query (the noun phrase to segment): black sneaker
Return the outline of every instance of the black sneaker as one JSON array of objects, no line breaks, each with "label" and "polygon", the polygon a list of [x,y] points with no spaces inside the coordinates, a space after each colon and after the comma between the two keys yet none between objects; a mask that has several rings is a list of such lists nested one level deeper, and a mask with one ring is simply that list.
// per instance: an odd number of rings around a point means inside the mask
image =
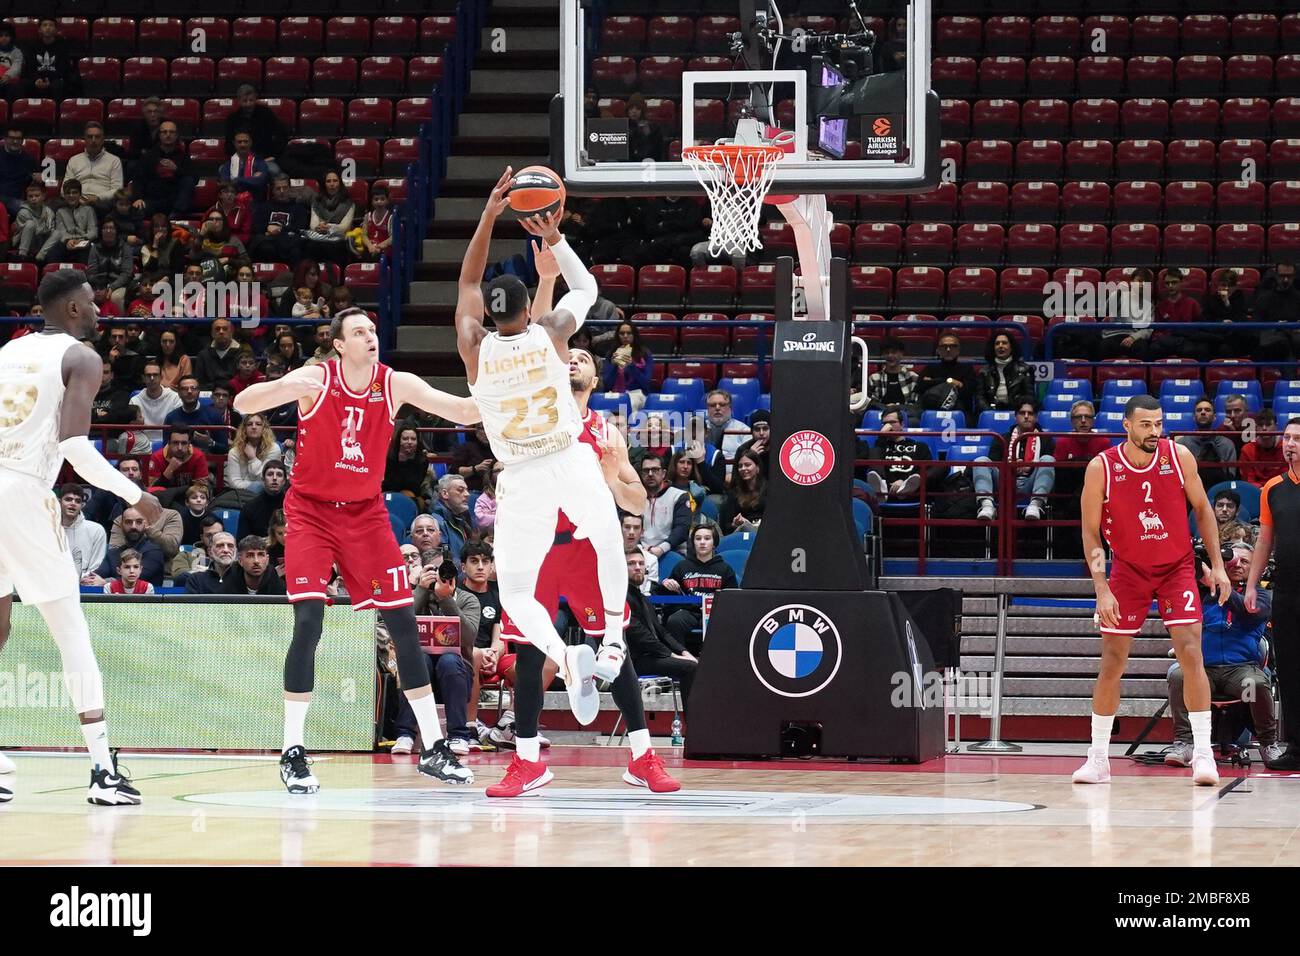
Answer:
[{"label": "black sneaker", "polygon": [[139,791],[134,788],[127,772],[118,765],[116,753],[113,753],[113,770],[101,767],[93,769],[87,800],[91,805],[106,806],[139,805],[143,802]]},{"label": "black sneaker", "polygon": [[447,783],[457,785],[468,785],[474,782],[473,772],[462,765],[450,748],[446,739],[438,739],[432,748],[421,753],[418,768],[420,772]]},{"label": "black sneaker", "polygon": [[318,792],[320,785],[310,770],[310,763],[305,750],[301,745],[295,745],[284,752],[280,760],[280,776],[290,794],[310,794]]},{"label": "black sneaker", "polygon": [[1265,767],[1271,770],[1290,771],[1300,770],[1300,753],[1294,745],[1287,746],[1283,745],[1286,749],[1276,756],[1276,744],[1272,747],[1264,748],[1262,754],[1264,761]]}]

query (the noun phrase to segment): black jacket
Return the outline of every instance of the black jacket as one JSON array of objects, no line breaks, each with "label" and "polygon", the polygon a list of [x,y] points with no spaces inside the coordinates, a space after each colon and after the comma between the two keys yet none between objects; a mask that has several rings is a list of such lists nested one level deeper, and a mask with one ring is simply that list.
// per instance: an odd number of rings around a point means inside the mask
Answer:
[{"label": "black jacket", "polygon": [[938,362],[924,366],[921,373],[920,392],[922,397],[933,387],[944,383],[950,378],[963,383],[958,392],[958,408],[968,413],[971,411],[976,389],[976,371],[971,365],[958,361]]},{"label": "black jacket", "polygon": [[268,224],[274,223],[282,226],[285,233],[294,234],[306,231],[310,225],[309,206],[292,201],[280,202],[273,200],[268,200],[255,205],[252,233],[255,237],[265,235]]},{"label": "black jacket", "polygon": [[[184,587],[187,594],[215,594],[224,593],[224,580],[212,564],[206,569],[199,572],[191,572],[187,575]],[[242,574],[242,568],[235,562],[226,572],[228,577],[234,577],[233,571]],[[270,574],[275,575],[272,570]]]},{"label": "black jacket", "polygon": [[[215,593],[235,595],[247,595],[248,591],[244,573],[242,567],[237,563],[232,565],[226,576],[222,579],[220,588]],[[267,571],[263,574],[258,588],[255,593],[259,595],[286,595],[286,589],[285,582],[276,572],[273,567],[268,566]]]},{"label": "black jacket", "polygon": [[630,610],[630,622],[625,632],[629,650],[635,666],[638,660],[652,660],[684,652],[685,648],[676,640],[663,624],[649,599],[636,586],[629,584],[627,598]]},{"label": "black jacket", "polygon": [[[67,96],[77,94],[78,76],[75,57],[66,41],[60,38],[47,45],[39,39],[25,52],[24,79],[30,83],[30,96],[35,97]],[[40,78],[50,81],[51,87],[37,88],[34,82]]]},{"label": "black jacket", "polygon": [[241,109],[237,109],[227,116],[225,127],[225,149],[228,154],[233,154],[235,150],[233,139],[238,132],[251,133],[253,153],[259,157],[279,157],[283,152],[287,139],[286,131],[273,111],[264,105],[258,104],[249,115]]},{"label": "black jacket", "polygon": [[998,376],[994,366],[987,365],[978,372],[973,410],[977,415],[988,409],[1015,410],[1023,401],[1036,399],[1032,371],[1026,363],[1014,359],[1006,367],[1005,373],[1008,396],[1008,402],[998,403],[995,398],[998,384]]},{"label": "black jacket", "polygon": [[246,504],[241,512],[239,524],[241,534],[254,534],[264,537],[268,534],[269,522],[275,511],[283,509],[284,491],[277,495],[272,495],[264,490]]},{"label": "black jacket", "polygon": [[[147,150],[142,154],[133,191],[135,196],[148,202],[171,206],[171,211],[187,214],[189,198],[193,190],[194,182],[191,162],[186,152],[179,144],[169,153],[165,153],[157,146]],[[177,166],[174,172],[165,171],[159,165],[164,158],[170,160]]]},{"label": "black jacket", "polygon": [[215,385],[228,383],[235,375],[239,353],[239,348],[232,346],[223,358],[212,347],[208,346],[195,355],[192,363],[193,373],[199,380],[202,388],[209,389]]},{"label": "black jacket", "polygon": [[720,555],[715,553],[709,561],[701,563],[692,555],[688,555],[675,566],[669,578],[678,582],[684,595],[701,595],[712,594],[720,590],[738,587],[735,572]]},{"label": "black jacket", "polygon": [[[874,445],[868,446],[866,441],[858,441],[858,455],[865,459],[890,461],[890,465],[876,465],[868,467],[867,471],[876,471],[889,484],[899,480],[904,480],[920,470],[910,462],[917,461],[930,461],[933,457],[928,445],[904,433],[896,439],[883,437],[877,439]],[[922,477],[923,481],[930,477],[931,472],[923,472]]]},{"label": "black jacket", "polygon": [[1226,305],[1215,290],[1208,293],[1205,298],[1200,321],[1211,322],[1243,322],[1248,320],[1248,313],[1243,292],[1239,289],[1234,289]]},{"label": "black jacket", "polygon": [[1259,322],[1272,322],[1295,321],[1300,319],[1300,289],[1293,285],[1284,292],[1273,288],[1258,291],[1253,308],[1253,320]]}]

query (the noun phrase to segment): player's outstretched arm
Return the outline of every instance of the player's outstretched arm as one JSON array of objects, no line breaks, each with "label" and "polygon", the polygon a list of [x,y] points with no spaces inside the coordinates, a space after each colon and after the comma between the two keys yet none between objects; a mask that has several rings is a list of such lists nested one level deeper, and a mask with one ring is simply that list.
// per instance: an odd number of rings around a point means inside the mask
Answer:
[{"label": "player's outstretched arm", "polygon": [[1245,589],[1244,597],[1247,610],[1253,614],[1258,612],[1258,586],[1273,551],[1274,537],[1273,527],[1269,524],[1261,523],[1257,539],[1253,551]]},{"label": "player's outstretched arm", "polygon": [[1218,541],[1219,533],[1217,521],[1200,477],[1196,458],[1189,449],[1175,442],[1173,446],[1183,473],[1185,494],[1194,515],[1199,535],[1206,544],[1212,564],[1210,589],[1218,604],[1225,604],[1232,589],[1219,548],[1210,546]]},{"label": "player's outstretched arm", "polygon": [[1105,461],[1100,455],[1092,459],[1086,469],[1084,486],[1081,497],[1081,524],[1083,551],[1096,594],[1096,610],[1100,622],[1104,627],[1117,628],[1119,623],[1119,612],[1118,603],[1110,589],[1106,575],[1105,552],[1101,537],[1101,521],[1105,488]]},{"label": "player's outstretched arm", "polygon": [[647,492],[636,470],[631,466],[625,441],[618,429],[610,429],[608,441],[603,443],[601,464],[606,481],[612,492],[617,506],[625,512],[640,514],[644,512],[647,501]]},{"label": "player's outstretched arm", "polygon": [[234,409],[242,415],[246,415],[280,407],[294,401],[314,400],[324,388],[325,372],[321,364],[297,368],[276,381],[259,383],[245,387],[234,399]]},{"label": "player's outstretched arm", "polygon": [[598,294],[598,287],[595,278],[563,237],[558,228],[563,212],[561,208],[546,216],[536,216],[520,221],[526,231],[545,240],[569,289],[552,310],[535,318],[536,322],[546,328],[557,348],[566,349],[568,340],[583,324]]},{"label": "player's outstretched arm", "polygon": [[536,320],[552,311],[554,295],[555,281],[560,275],[559,267],[548,243],[544,241],[533,241],[534,264],[538,274],[538,283],[530,307],[530,320]]},{"label": "player's outstretched arm", "polygon": [[65,386],[65,391],[60,412],[60,451],[81,477],[92,485],[116,495],[138,510],[151,527],[161,515],[162,510],[156,498],[143,490],[110,464],[88,439],[93,400],[100,386],[103,360],[89,347],[76,344],[64,353],[61,369]]},{"label": "player's outstretched arm", "polygon": [[462,425],[475,424],[481,420],[481,413],[473,398],[455,396],[434,388],[422,379],[408,372],[394,372],[392,376],[393,402],[395,408],[399,408],[404,404],[411,404],[429,413]]},{"label": "player's outstretched arm", "polygon": [[508,203],[506,197],[512,178],[512,168],[507,166],[490,194],[473,237],[467,247],[458,283],[458,297],[455,316],[458,349],[470,375],[476,375],[477,352],[478,346],[486,332],[484,325],[485,311],[482,290],[483,277],[486,269],[492,234],[496,221]]}]

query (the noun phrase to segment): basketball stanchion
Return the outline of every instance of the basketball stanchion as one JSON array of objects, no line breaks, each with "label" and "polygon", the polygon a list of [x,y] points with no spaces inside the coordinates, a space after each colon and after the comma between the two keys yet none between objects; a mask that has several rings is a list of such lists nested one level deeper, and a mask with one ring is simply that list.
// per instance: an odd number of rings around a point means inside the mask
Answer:
[{"label": "basketball stanchion", "polygon": [[1007,620],[1009,601],[1009,594],[1004,591],[998,594],[998,618],[995,650],[993,696],[989,738],[982,742],[972,744],[967,748],[968,752],[983,753],[1017,753],[1022,751],[1022,747],[1016,744],[1006,742],[1001,739],[1001,725]]}]

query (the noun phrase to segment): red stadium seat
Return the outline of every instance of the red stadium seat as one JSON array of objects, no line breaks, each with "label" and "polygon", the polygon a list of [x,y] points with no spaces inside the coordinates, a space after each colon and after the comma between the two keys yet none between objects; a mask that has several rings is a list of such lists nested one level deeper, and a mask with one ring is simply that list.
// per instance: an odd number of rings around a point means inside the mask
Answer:
[{"label": "red stadium seat", "polygon": [[196,138],[190,141],[188,150],[191,161],[200,168],[200,172],[208,172],[216,169],[221,164],[229,159],[229,155],[222,140],[217,138]]},{"label": "red stadium seat", "polygon": [[266,95],[285,96],[300,95],[307,90],[311,68],[308,59],[300,56],[277,56],[268,58],[264,65],[264,86],[263,91]]},{"label": "red stadium seat", "polygon": [[1300,221],[1300,181],[1294,180],[1273,182],[1269,187],[1268,192],[1269,200],[1268,205],[1270,217],[1275,221]]},{"label": "red stadium seat", "polygon": [[1117,223],[1142,222],[1156,222],[1162,218],[1163,192],[1160,184],[1149,180],[1137,180],[1117,183],[1113,190],[1114,218]]},{"label": "red stadium seat", "polygon": [[1278,95],[1291,96],[1300,94],[1300,55],[1294,54],[1286,54],[1278,57],[1275,63],[1275,88]]},{"label": "red stadium seat", "polygon": [[419,26],[415,18],[408,16],[389,16],[376,18],[372,25],[371,51],[376,55],[403,56],[414,53],[419,44]]},{"label": "red stadium seat", "polygon": [[681,266],[668,264],[642,266],[637,275],[637,302],[641,305],[679,306],[683,303],[686,289],[686,270]]},{"label": "red stadium seat", "polygon": [[1227,222],[1258,222],[1264,219],[1266,190],[1263,184],[1257,181],[1237,181],[1221,182],[1216,189],[1216,209],[1219,220]]},{"label": "red stadium seat", "polygon": [[989,179],[1005,176],[1012,165],[1013,157],[1013,149],[1011,143],[1004,140],[991,139],[971,140],[967,143],[964,168],[966,179]]},{"label": "red stadium seat", "polygon": [[139,24],[136,51],[140,56],[174,57],[179,56],[189,45],[185,43],[184,26],[180,19],[169,17],[151,17],[141,20]]},{"label": "red stadium seat", "polygon": [[[739,289],[739,305],[744,306],[753,306],[770,305],[774,300],[775,278],[776,266],[772,264],[746,265],[741,273]],[[854,270],[865,267],[851,266],[849,270],[851,278]]]},{"label": "red stadium seat", "polygon": [[[850,305],[852,309],[888,307],[892,302],[893,279],[893,271],[886,267],[865,265],[854,265],[849,268],[850,296]],[[742,283],[742,298],[744,287]]]},{"label": "red stadium seat", "polygon": [[937,265],[946,264],[951,261],[953,244],[953,227],[947,223],[930,222],[909,224],[904,231],[904,257],[907,262]]},{"label": "red stadium seat", "polygon": [[1300,178],[1300,139],[1293,138],[1276,140],[1270,145],[1268,158],[1270,175],[1275,179],[1295,179]]},{"label": "red stadium seat", "polygon": [[123,77],[121,89],[124,94],[142,96],[156,95],[168,89],[168,65],[165,59],[158,57],[134,57],[126,60],[123,65]]},{"label": "red stadium seat", "polygon": [[263,85],[263,66],[261,58],[242,56],[220,58],[217,64],[216,73],[216,90],[219,95],[232,95],[236,93],[239,86],[247,83],[261,89]]},{"label": "red stadium seat", "polygon": [[2,262],[0,266],[0,288],[4,291],[0,294],[10,301],[15,292],[18,298],[26,294],[29,300],[35,298],[40,276],[37,266],[33,263]]},{"label": "red stadium seat", "polygon": [[312,64],[312,92],[323,95],[342,96],[349,95],[356,91],[358,66],[355,57],[328,56],[315,59]]},{"label": "red stadium seat", "polygon": [[925,266],[908,266],[898,269],[895,278],[895,305],[902,308],[939,307],[942,303],[945,287],[945,275],[942,269]]},{"label": "red stadium seat", "polygon": [[600,50],[607,55],[637,55],[645,52],[646,36],[646,20],[639,16],[611,16],[604,19],[601,25],[601,35]]},{"label": "red stadium seat", "polygon": [[1091,223],[1070,222],[1061,226],[1058,235],[1058,253],[1061,261],[1081,265],[1098,265],[1105,262],[1108,251],[1108,237],[1105,227]]},{"label": "red stadium seat", "polygon": [[1272,135],[1280,137],[1293,137],[1300,136],[1300,97],[1286,97],[1275,100],[1272,107]]},{"label": "red stadium seat", "polygon": [[260,98],[260,103],[272,111],[287,130],[292,133],[297,129],[297,110],[295,100],[277,97]]},{"label": "red stadium seat", "polygon": [[1121,108],[1121,125],[1123,137],[1159,138],[1167,134],[1170,122],[1170,108],[1168,102],[1162,99],[1138,98],[1124,101]]},{"label": "red stadium seat", "polygon": [[[1194,97],[1176,100],[1171,110],[1172,134],[1175,138],[1215,138],[1219,135],[1220,119],[1220,109],[1217,101],[1200,97]],[[1160,133],[1135,133],[1131,135],[1157,136],[1164,135]]]},{"label": "red stadium seat", "polygon": [[1115,137],[1118,133],[1120,111],[1118,103],[1114,99],[1096,98],[1077,100],[1073,105],[1071,123],[1074,136],[1080,139],[1107,139]]},{"label": "red stadium seat", "polygon": [[979,88],[981,93],[996,96],[1016,96],[1024,94],[1027,74],[1026,60],[1017,57],[1005,56],[986,57],[980,62],[979,75]]},{"label": "red stadium seat", "polygon": [[1056,228],[1048,223],[1023,223],[1010,226],[1007,236],[1006,261],[1009,265],[1040,265],[1055,261],[1057,244]]},{"label": "red stadium seat", "polygon": [[1124,54],[1129,51],[1131,44],[1131,34],[1130,23],[1127,17],[1107,14],[1090,16],[1085,19],[1082,26],[1083,34],[1089,40],[1099,32],[1104,36],[1105,51],[1110,54]]},{"label": "red stadium seat", "polygon": [[997,272],[993,268],[983,267],[966,267],[953,269],[948,275],[948,306],[952,308],[992,308],[997,291]]},{"label": "red stadium seat", "polygon": [[908,196],[909,217],[916,221],[932,221],[951,222],[955,214],[957,197],[957,188],[953,182],[941,182],[933,189],[926,192]]},{"label": "red stadium seat", "polygon": [[1052,180],[1060,178],[1063,169],[1064,155],[1064,148],[1060,142],[1052,140],[1023,140],[1016,144],[1015,155],[1015,164],[1017,175],[1022,178],[1030,178]]},{"label": "red stadium seat", "polygon": [[1193,139],[1191,140],[1174,140],[1169,143],[1166,155],[1166,174],[1172,179],[1212,179],[1215,175],[1215,143],[1207,139]]},{"label": "red stadium seat", "polygon": [[1295,262],[1300,256],[1300,223],[1289,222],[1287,223],[1277,223],[1269,227],[1267,237],[1267,250],[1269,258],[1274,262],[1285,261]]},{"label": "red stadium seat", "polygon": [[1100,222],[1110,218],[1111,198],[1111,189],[1107,183],[1091,180],[1084,180],[1066,183],[1062,190],[1062,206],[1063,218],[1067,221]]},{"label": "red stadium seat", "polygon": [[[1040,99],[1026,101],[1021,112],[1021,130],[1025,137],[1035,139],[1062,139],[1067,137],[1070,123],[1070,111],[1068,102],[1061,99]],[[977,122],[977,127],[982,128]]]},{"label": "red stadium seat", "polygon": [[205,210],[216,203],[219,195],[220,183],[216,177],[210,178],[199,178],[196,182],[191,203],[191,208],[197,210]]},{"label": "red stadium seat", "polygon": [[697,52],[704,55],[715,55],[720,56],[728,53],[730,48],[729,34],[740,30],[740,22],[735,16],[700,16],[696,21],[695,40]]},{"label": "red stadium seat", "polygon": [[978,222],[980,223],[966,223],[958,227],[955,238],[955,263],[968,265],[1000,265],[1003,259],[1005,242],[1005,228],[997,223]]},{"label": "red stadium seat", "polygon": [[1144,55],[1131,57],[1127,62],[1126,72],[1127,82],[1127,89],[1130,95],[1150,97],[1166,97],[1172,93],[1174,81],[1174,62],[1169,56],[1160,56]]},{"label": "red stadium seat", "polygon": [[1166,225],[1163,236],[1165,265],[1174,266],[1190,266],[1210,262],[1212,257],[1213,234],[1210,225],[1203,223],[1183,223]]},{"label": "red stadium seat", "polygon": [[253,16],[237,18],[233,22],[230,49],[233,54],[255,56],[272,54],[277,48],[277,33],[276,22],[273,18]]},{"label": "red stadium seat", "polygon": [[1265,246],[1265,233],[1263,227],[1254,223],[1221,224],[1216,231],[1216,246],[1218,262],[1225,265],[1238,264],[1257,264],[1262,260]]},{"label": "red stadium seat", "polygon": [[76,98],[62,100],[59,109],[59,131],[65,135],[81,135],[86,123],[91,121],[104,122],[104,103],[98,99]]},{"label": "red stadium seat", "polygon": [[659,323],[676,320],[677,316],[671,313],[657,312],[640,312],[632,315],[630,319],[639,330],[642,344],[658,356],[672,355],[678,348],[678,327]]},{"label": "red stadium seat", "polygon": [[84,142],[79,139],[50,139],[45,142],[43,153],[44,159],[55,161],[57,177],[61,181],[64,175],[66,164],[70,158],[84,150]]},{"label": "red stadium seat", "polygon": [[[393,109],[391,100],[373,97],[351,99],[347,105],[347,131],[350,136],[385,136],[393,127]],[[308,104],[322,101],[304,100],[300,108],[299,128],[306,133],[307,110]],[[336,105],[339,114],[340,126],[342,119],[342,102],[338,100],[323,101]],[[322,132],[318,135],[333,135],[327,132]],[[335,106],[329,106],[330,111],[334,111]]]},{"label": "red stadium seat", "polygon": [[1115,226],[1111,232],[1111,261],[1116,264],[1133,265],[1153,265],[1159,261],[1161,243],[1160,230],[1158,226],[1148,223],[1128,223]]},{"label": "red stadium seat", "polygon": [[1223,87],[1223,60],[1219,57],[1199,54],[1181,57],[1177,62],[1175,70],[1175,82],[1179,93],[1195,96],[1215,95],[1221,92]]},{"label": "red stadium seat", "polygon": [[849,225],[843,222],[834,222],[831,227],[829,237],[832,255],[839,258],[847,259],[850,255],[852,243],[852,231]]},{"label": "red stadium seat", "polygon": [[974,128],[979,130],[985,139],[1010,139],[1018,136],[1020,127],[1020,107],[1018,102],[1004,99],[983,99],[976,102],[972,111],[972,123]]},{"label": "red stadium seat", "polygon": [[1276,50],[1279,40],[1279,28],[1277,18],[1271,14],[1253,13],[1236,15],[1232,20],[1230,29],[1232,49],[1239,52],[1267,53]]},{"label": "red stadium seat", "polygon": [[942,96],[953,96],[957,97],[968,96],[974,92],[978,82],[979,69],[975,60],[967,56],[943,56],[934,58],[931,69],[933,89]]},{"label": "red stadium seat", "polygon": [[284,17],[280,22],[278,50],[285,55],[303,55],[312,56],[319,55],[323,50],[323,23],[319,17],[309,16]]},{"label": "red stadium seat", "polygon": [[[380,145],[378,139],[368,138],[344,138],[336,141],[334,145],[334,154],[336,163],[341,166],[347,161],[351,161],[355,174],[361,176],[372,176],[378,171],[380,156]],[[404,167],[396,172],[404,173]]]},{"label": "red stadium seat", "polygon": [[[90,39],[89,21],[86,17],[78,16],[62,16],[57,18],[58,35],[76,50],[83,50],[88,47]],[[36,24],[37,31],[39,31],[39,20]],[[32,43],[34,39],[23,42]],[[15,24],[18,18],[12,18]]]},{"label": "red stadium seat", "polygon": [[173,121],[177,124],[180,136],[184,140],[196,134],[200,124],[200,104],[197,98],[188,98],[172,97],[163,100],[163,111],[166,118]]},{"label": "red stadium seat", "polygon": [[431,118],[432,100],[428,97],[416,97],[399,100],[395,106],[392,132],[404,136],[418,135],[420,126]]},{"label": "red stadium seat", "polygon": [[1114,148],[1110,142],[1105,140],[1076,140],[1069,143],[1066,148],[1066,174],[1069,178],[1087,180],[1108,178],[1112,173]]},{"label": "red stadium seat", "polygon": [[684,70],[684,62],[681,58],[668,56],[649,56],[641,59],[639,71],[639,88],[646,96],[678,96],[681,91],[681,75]]},{"label": "red stadium seat", "polygon": [[1214,188],[1209,182],[1188,180],[1170,182],[1165,188],[1165,210],[1167,220],[1172,223],[1195,223],[1214,221]]},{"label": "red stadium seat", "polygon": [[690,378],[699,379],[708,388],[714,388],[718,378],[718,367],[716,363],[710,362],[679,361],[667,363],[667,378]]},{"label": "red stadium seat", "polygon": [[405,175],[407,166],[418,161],[420,149],[420,140],[413,138],[396,138],[385,140],[383,148],[383,172],[387,175]]},{"label": "red stadium seat", "polygon": [[900,225],[890,222],[859,223],[854,232],[854,261],[860,263],[891,265],[897,263],[901,257],[903,233]]},{"label": "red stadium seat", "polygon": [[419,34],[419,52],[442,55],[446,45],[454,40],[457,33],[454,16],[426,16],[420,21]]},{"label": "red stadium seat", "polygon": [[695,22],[693,18],[681,16],[656,16],[649,21],[647,29],[647,53],[673,55],[685,55],[694,52]]},{"label": "red stadium seat", "polygon": [[1081,27],[1077,17],[1059,16],[1041,16],[1034,21],[1033,29],[1034,52],[1041,54],[1048,54],[1072,57],[1076,55],[1080,47]]},{"label": "red stadium seat", "polygon": [[935,20],[933,42],[935,55],[958,55],[982,52],[983,47],[983,32],[981,20],[976,17],[966,16],[943,16]]},{"label": "red stadium seat", "polygon": [[986,19],[984,33],[984,52],[989,55],[1000,55],[1021,56],[1026,55],[1031,51],[1032,24],[1026,16],[993,16]]},{"label": "red stadium seat", "polygon": [[1049,275],[1046,269],[1037,267],[1020,267],[1001,270],[999,282],[999,303],[1004,308],[1022,308],[1041,309],[1044,300],[1045,287],[1049,280]]},{"label": "red stadium seat", "polygon": [[48,136],[55,132],[56,105],[54,100],[40,98],[14,99],[10,104],[10,123],[21,128],[28,135]]},{"label": "red stadium seat", "polygon": [[736,269],[729,265],[707,265],[692,267],[688,277],[688,302],[692,307],[709,306],[730,307],[735,304],[738,279]]},{"label": "red stadium seat", "polygon": [[379,282],[379,264],[370,262],[349,263],[344,272],[344,283],[351,291],[355,299],[364,302],[372,302],[377,299]]},{"label": "red stadium seat", "polygon": [[201,38],[203,42],[202,54],[219,59],[229,51],[231,28],[229,20],[224,17],[203,16],[190,18],[186,21],[184,30],[187,50],[193,49],[194,43]]},{"label": "red stadium seat", "polygon": [[627,306],[632,302],[636,283],[636,272],[630,265],[620,264],[602,264],[591,267],[590,273],[596,278],[602,296],[620,306]]},{"label": "red stadium seat", "polygon": [[1080,59],[1077,66],[1076,79],[1077,92],[1080,96],[1097,97],[1113,97],[1123,93],[1125,85],[1125,61],[1122,57],[1111,55],[1094,55]]},{"label": "red stadium seat", "polygon": [[440,56],[417,56],[409,59],[407,63],[407,89],[413,92],[428,92],[437,84],[441,82],[444,71],[444,58]]},{"label": "red stadium seat", "polygon": [[1059,215],[1060,189],[1055,182],[1042,181],[1016,182],[1012,187],[1010,197],[1010,219],[1017,223],[1055,223]]},{"label": "red stadium seat", "polygon": [[1219,14],[1194,14],[1185,17],[1181,25],[1182,50],[1186,53],[1201,54],[1217,54],[1228,48],[1230,33],[1228,18]]},{"label": "red stadium seat", "polygon": [[[342,99],[332,98],[314,98],[302,100],[299,106],[298,132],[306,136],[336,136],[342,134],[344,122],[344,108]],[[353,128],[349,132],[359,132]]]},{"label": "red stadium seat", "polygon": [[1028,88],[1031,93],[1047,97],[1069,96],[1075,92],[1076,63],[1071,56],[1037,56],[1030,60],[1028,68]]},{"label": "red stadium seat", "polygon": [[1119,141],[1116,152],[1116,175],[1121,178],[1138,180],[1147,179],[1163,179],[1165,174],[1165,146],[1160,140],[1144,139]]},{"label": "red stadium seat", "polygon": [[1263,140],[1253,139],[1222,140],[1218,145],[1218,170],[1220,178],[1228,178],[1259,177],[1267,167],[1267,148]]},{"label": "red stadium seat", "polygon": [[961,188],[959,198],[961,219],[967,222],[987,222],[1000,221],[1006,218],[1009,195],[1009,188],[1005,182],[995,181],[966,182]]},{"label": "red stadium seat", "polygon": [[729,317],[725,314],[712,312],[683,314],[682,320],[686,322],[700,322],[701,326],[683,326],[680,331],[681,350],[684,355],[724,355],[729,349],[731,337],[730,327],[718,324],[711,328],[702,323],[721,323]]},{"label": "red stadium seat", "polygon": [[623,56],[604,56],[593,59],[591,69],[591,83],[596,90],[605,95],[616,95],[632,93],[636,88],[637,78],[637,64],[634,58]]},{"label": "red stadium seat", "polygon": [[[774,321],[774,315],[767,313],[740,313],[735,316],[737,321],[763,322],[765,326],[736,326],[732,328],[733,352],[737,355],[755,355],[771,353],[773,337],[773,329],[767,324]],[[724,363],[724,373],[729,377],[755,377],[755,373],[745,374],[735,374],[744,363]]]},{"label": "red stadium seat", "polygon": [[358,89],[366,93],[376,95],[397,95],[406,91],[406,65],[403,58],[390,56],[375,56],[366,58],[361,62]]},{"label": "red stadium seat", "polygon": [[325,50],[328,54],[342,56],[363,56],[369,52],[371,39],[371,26],[369,18],[350,16],[339,16],[328,19],[325,28]]},{"label": "red stadium seat", "polygon": [[1224,100],[1222,111],[1222,135],[1228,138],[1266,138],[1270,131],[1270,101],[1262,97],[1241,97]]},{"label": "red stadium seat", "polygon": [[120,17],[107,17],[94,20],[91,51],[96,56],[128,57],[134,54],[136,43],[136,25],[134,20]]},{"label": "red stadium seat", "polygon": [[121,83],[121,62],[115,57],[97,57],[81,58],[78,63],[78,71],[84,88],[94,90],[106,98],[119,94]]},{"label": "red stadium seat", "polygon": [[1273,61],[1271,57],[1257,54],[1241,54],[1228,59],[1224,75],[1224,89],[1229,94],[1237,96],[1246,96],[1267,95],[1273,91]]},{"label": "red stadium seat", "polygon": [[170,91],[174,94],[184,96],[207,96],[213,92],[215,83],[215,62],[207,57],[194,56],[178,58],[171,61]]},{"label": "red stadium seat", "polygon": [[1169,15],[1158,14],[1139,16],[1132,21],[1131,40],[1132,51],[1139,54],[1161,54],[1178,52],[1180,43],[1178,18]]}]

